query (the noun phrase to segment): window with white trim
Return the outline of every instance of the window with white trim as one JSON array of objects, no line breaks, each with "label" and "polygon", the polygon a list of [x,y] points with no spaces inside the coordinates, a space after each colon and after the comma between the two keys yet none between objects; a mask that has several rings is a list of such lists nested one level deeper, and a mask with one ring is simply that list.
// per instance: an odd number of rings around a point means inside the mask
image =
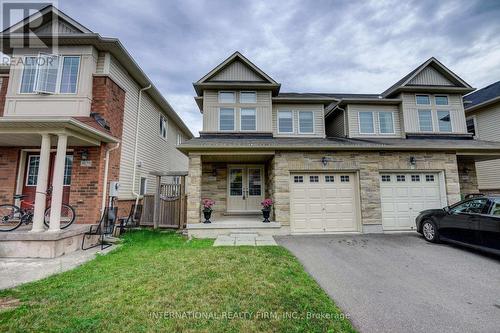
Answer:
[{"label": "window with white trim", "polygon": [[291,111],[278,111],[278,132],[281,133],[293,133],[293,112]]},{"label": "window with white trim", "polygon": [[438,110],[437,113],[439,127],[439,131],[442,132],[452,132],[451,118],[450,111],[446,110]]},{"label": "window with white trim", "polygon": [[299,111],[299,133],[314,133],[314,113],[311,111]]},{"label": "window with white trim", "polygon": [[236,92],[226,91],[220,91],[218,95],[218,99],[219,103],[234,103],[236,102],[235,93]]},{"label": "window with white trim", "polygon": [[411,181],[414,182],[420,182],[420,175],[411,175]]},{"label": "window with white trim", "polygon": [[250,91],[241,91],[240,94],[240,103],[257,103],[256,92]]},{"label": "window with white trim", "polygon": [[340,181],[343,182],[348,182],[350,181],[350,177],[347,175],[341,175],[340,177]]},{"label": "window with white trim", "polygon": [[26,181],[26,186],[36,186],[37,184],[38,172],[39,167],[40,157],[39,155],[30,155],[29,158],[28,163],[28,167]]},{"label": "window with white trim", "polygon": [[375,134],[374,125],[373,112],[367,111],[363,111],[358,113],[359,121],[359,128],[360,134]]},{"label": "window with white trim", "polygon": [[69,94],[75,94],[77,90],[80,62],[80,56],[65,56],[42,54],[36,57],[31,56],[24,58],[24,65],[21,82],[20,93]]},{"label": "window with white trim", "polygon": [[235,130],[234,126],[235,120],[235,113],[234,108],[220,108],[219,113],[219,129],[222,131],[233,131]]},{"label": "window with white trim", "polygon": [[334,182],[334,175],[326,175],[325,177],[325,181],[326,183],[330,183]]},{"label": "window with white trim", "polygon": [[471,117],[466,119],[467,132],[473,134],[475,137],[476,135],[476,128],[475,121],[474,117]]},{"label": "window with white trim", "polygon": [[380,112],[378,113],[379,121],[379,129],[381,134],[393,134],[395,133],[394,129],[394,125],[393,112],[389,112],[383,111],[385,112]]},{"label": "window with white trim", "polygon": [[240,119],[241,123],[240,126],[242,131],[255,131],[256,129],[256,109],[254,108],[242,108],[240,112]]},{"label": "window with white trim", "polygon": [[64,176],[63,181],[63,185],[68,186],[72,185],[71,184],[72,169],[73,161],[73,155],[66,155],[65,161]]},{"label": "window with white trim", "polygon": [[434,182],[435,178],[434,175],[426,175],[426,182]]},{"label": "window with white trim", "polygon": [[418,110],[419,127],[421,132],[432,132],[433,130],[432,118],[432,114],[431,110]]},{"label": "window with white trim", "polygon": [[166,140],[167,138],[167,130],[168,126],[166,117],[162,115],[160,115],[159,124],[159,133],[162,138]]},{"label": "window with white trim", "polygon": [[391,180],[391,176],[389,175],[382,175],[381,177],[381,181],[384,182],[390,182]]},{"label": "window with white trim", "polygon": [[140,180],[140,190],[139,194],[141,195],[145,195],[147,190],[147,178],[145,177],[141,177]]},{"label": "window with white trim", "polygon": [[294,183],[303,183],[303,176],[294,176]]},{"label": "window with white trim", "polygon": [[396,177],[396,181],[399,182],[405,182],[406,180],[406,179],[405,175],[397,175]]},{"label": "window with white trim", "polygon": [[435,98],[435,104],[440,106],[445,105],[445,106],[448,105],[448,96],[442,95],[436,95]]},{"label": "window with white trim", "polygon": [[319,181],[319,176],[315,175],[314,176],[310,176],[310,183],[318,183]]},{"label": "window with white trim", "polygon": [[416,95],[416,104],[419,105],[429,105],[431,104],[430,100],[430,96],[428,95]]}]

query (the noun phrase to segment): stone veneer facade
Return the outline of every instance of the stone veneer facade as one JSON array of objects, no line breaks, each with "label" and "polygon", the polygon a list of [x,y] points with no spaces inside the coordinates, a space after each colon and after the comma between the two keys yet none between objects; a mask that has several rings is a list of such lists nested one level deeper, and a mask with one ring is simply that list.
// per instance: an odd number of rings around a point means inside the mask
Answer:
[{"label": "stone veneer facade", "polygon": [[[461,185],[468,190],[474,186],[464,182],[465,178],[459,178],[457,159],[455,153],[439,152],[389,152],[343,151],[335,152],[329,151],[311,152],[278,151],[273,159],[266,164],[266,196],[270,196],[274,200],[273,213],[274,220],[285,226],[290,225],[290,172],[300,172],[309,171],[314,172],[331,171],[356,172],[359,177],[361,216],[362,225],[382,225],[382,216],[380,196],[380,172],[394,171],[407,172],[417,171],[421,172],[430,171],[443,173],[448,204],[452,204],[460,200]],[[190,155],[188,187],[188,223],[196,223],[200,222],[201,199],[208,197],[216,200],[216,211],[224,212],[227,189],[226,179],[227,173],[225,164],[202,164],[201,155]],[[325,166],[320,162],[325,155],[332,161]],[[413,168],[409,162],[411,156],[416,157],[416,164]],[[217,176],[213,176],[214,165],[217,170]]]}]

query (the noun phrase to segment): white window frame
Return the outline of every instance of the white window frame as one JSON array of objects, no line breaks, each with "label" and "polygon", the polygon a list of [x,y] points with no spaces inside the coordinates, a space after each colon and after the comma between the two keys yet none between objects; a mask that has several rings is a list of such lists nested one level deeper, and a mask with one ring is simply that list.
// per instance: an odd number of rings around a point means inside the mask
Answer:
[{"label": "white window frame", "polygon": [[[239,102],[242,104],[256,104],[257,102],[257,92],[255,91],[240,91],[239,96]],[[241,99],[242,94],[246,94],[244,93],[253,93],[255,96],[255,101],[251,102],[246,102],[242,101],[242,97]]]},{"label": "white window frame", "polygon": [[[33,55],[24,55],[24,60],[23,71],[22,69],[21,74],[19,86],[18,93],[24,95],[36,95],[40,94],[55,95],[77,95],[79,90],[79,84],[81,73],[81,64],[82,60],[80,55],[72,55],[68,54],[60,55],[55,55],[39,53],[37,56]],[[36,90],[36,86],[38,81],[39,69],[38,63],[41,56],[54,56],[59,58],[58,70],[56,82],[55,92],[39,91]],[[61,87],[62,74],[64,62],[64,59],[68,57],[75,57],[79,59],[78,66],[77,78],[76,83],[76,88],[75,92],[67,92],[63,93],[60,91]],[[27,58],[35,58],[36,63],[35,68],[35,75],[33,85],[33,92],[22,92],[22,81],[24,74]]]},{"label": "white window frame", "polygon": [[[376,134],[376,131],[375,126],[376,128],[374,112],[372,111],[358,111],[358,128],[359,134],[372,135]],[[361,119],[360,114],[362,113],[371,113],[372,119],[372,125],[373,131],[371,132],[362,132],[361,127]]]},{"label": "white window frame", "polygon": [[[431,106],[432,104],[432,100],[430,95],[428,94],[415,94],[415,104],[418,105],[426,105]],[[418,99],[417,96],[427,96],[429,100],[429,103],[427,104],[422,104],[418,103]]]},{"label": "white window frame", "polygon": [[[236,109],[233,107],[219,107],[218,112],[218,130],[222,132],[235,132],[236,130],[236,126],[237,122],[236,117]],[[233,129],[231,130],[223,130],[220,128],[221,122],[221,109],[232,109],[233,111]]]},{"label": "white window frame", "polygon": [[[474,136],[475,138],[479,138],[479,132],[477,124],[477,119],[476,115],[474,115],[466,117],[466,127],[467,125],[467,120],[471,119],[473,120],[475,133]],[[469,133],[468,130],[467,133]]]},{"label": "white window frame", "polygon": [[[295,133],[295,125],[294,116],[295,112],[291,110],[278,110],[277,115],[277,130],[278,134],[291,134]],[[280,116],[279,118],[280,113],[289,113],[291,114],[292,124],[292,129],[290,132],[286,132],[280,131]]]},{"label": "white window frame", "polygon": [[[395,112],[391,111],[379,111],[377,117],[378,115],[378,126],[379,134],[382,135],[392,135],[396,134],[395,127],[396,127],[395,118]],[[380,114],[383,113],[387,113],[391,114],[392,122],[392,127],[393,131],[391,132],[384,133],[381,131],[381,127]]]},{"label": "white window frame", "polygon": [[[449,95],[445,94],[437,94],[433,96],[434,98],[434,105],[439,108],[440,107],[449,107],[450,103],[450,100]],[[447,101],[447,104],[437,104],[436,99],[436,97],[446,97]]]},{"label": "white window frame", "polygon": [[[141,196],[144,196],[147,192],[147,188],[148,178],[143,176],[142,175],[139,179],[139,192]],[[142,192],[142,179],[144,179],[145,180],[144,185],[144,193],[141,194],[140,192]]]},{"label": "white window frame", "polygon": [[[235,104],[237,99],[235,91],[228,91],[222,90],[224,91],[218,91],[218,103],[221,104]],[[221,94],[224,93],[232,93],[234,98],[232,102],[222,102],[221,99]]]},{"label": "white window frame", "polygon": [[162,120],[164,120],[164,126],[163,124],[165,131],[165,135],[164,137],[160,126],[159,131],[159,135],[163,140],[167,141],[168,135],[168,120],[166,116],[160,113],[159,116],[159,121],[161,126]]},{"label": "white window frame", "polygon": [[[35,187],[38,185],[36,184],[32,185],[28,184],[31,160],[33,157],[37,157],[40,158],[40,155],[36,155],[34,154],[28,156],[28,160],[26,169],[25,186],[28,187]],[[38,183],[38,179],[37,177],[37,182],[35,183]],[[38,178],[38,173],[37,176]],[[38,167],[39,169],[39,166]]]},{"label": "white window frame", "polygon": [[[257,111],[255,107],[253,108],[240,108],[240,131],[245,132],[253,132],[257,131]],[[254,126],[255,124],[255,128],[251,130],[244,130],[242,124],[243,124],[242,121],[243,118],[242,117],[243,110],[252,110],[254,113],[255,121]]]},{"label": "white window frame", "polygon": [[[417,111],[417,115],[419,132],[424,133],[433,133],[434,131],[433,111],[432,109],[431,109],[418,109]],[[421,111],[430,112],[431,118],[431,130],[429,131],[423,131],[421,128],[420,113]]]},{"label": "white window frame", "polygon": [[[301,134],[315,134],[315,112],[311,110],[299,110],[298,113],[297,118],[298,116],[298,133]],[[301,131],[300,116],[301,113],[311,113],[312,115],[312,132],[303,132]],[[293,119],[292,120],[293,122]]]},{"label": "white window frame", "polygon": [[[448,109],[438,109],[440,110],[436,110],[436,116],[438,124],[438,126],[437,128],[439,133],[452,133],[454,132],[453,127],[452,118],[452,114],[450,110]],[[440,127],[440,119],[438,113],[441,112],[448,112],[448,113],[450,120],[450,131],[442,131]]]}]

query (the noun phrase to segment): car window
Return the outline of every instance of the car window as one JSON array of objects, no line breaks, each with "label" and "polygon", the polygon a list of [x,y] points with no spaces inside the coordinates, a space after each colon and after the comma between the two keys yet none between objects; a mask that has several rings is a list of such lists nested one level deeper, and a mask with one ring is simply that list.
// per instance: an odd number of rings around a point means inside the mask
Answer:
[{"label": "car window", "polygon": [[475,199],[464,202],[452,208],[451,211],[454,213],[474,213],[478,214],[482,213],[483,209],[487,202],[487,198],[482,198],[478,199]]},{"label": "car window", "polygon": [[491,215],[500,217],[500,201],[495,201],[493,204],[491,211]]}]

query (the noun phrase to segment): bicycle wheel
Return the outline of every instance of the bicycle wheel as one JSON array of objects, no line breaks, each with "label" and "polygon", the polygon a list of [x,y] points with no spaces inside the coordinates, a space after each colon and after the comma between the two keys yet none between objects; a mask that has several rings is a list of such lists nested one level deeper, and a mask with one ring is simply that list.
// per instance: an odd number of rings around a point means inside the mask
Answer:
[{"label": "bicycle wheel", "polygon": [[[61,209],[60,228],[63,229],[67,228],[74,222],[76,218],[76,214],[74,208],[69,205],[65,204],[62,204]],[[44,221],[44,223],[48,228],[50,224],[50,213],[51,207],[48,207],[45,212]]]},{"label": "bicycle wheel", "polygon": [[21,225],[23,221],[21,212],[19,207],[14,205],[6,204],[4,205],[0,205],[0,232],[6,232],[11,231],[17,229]]}]

